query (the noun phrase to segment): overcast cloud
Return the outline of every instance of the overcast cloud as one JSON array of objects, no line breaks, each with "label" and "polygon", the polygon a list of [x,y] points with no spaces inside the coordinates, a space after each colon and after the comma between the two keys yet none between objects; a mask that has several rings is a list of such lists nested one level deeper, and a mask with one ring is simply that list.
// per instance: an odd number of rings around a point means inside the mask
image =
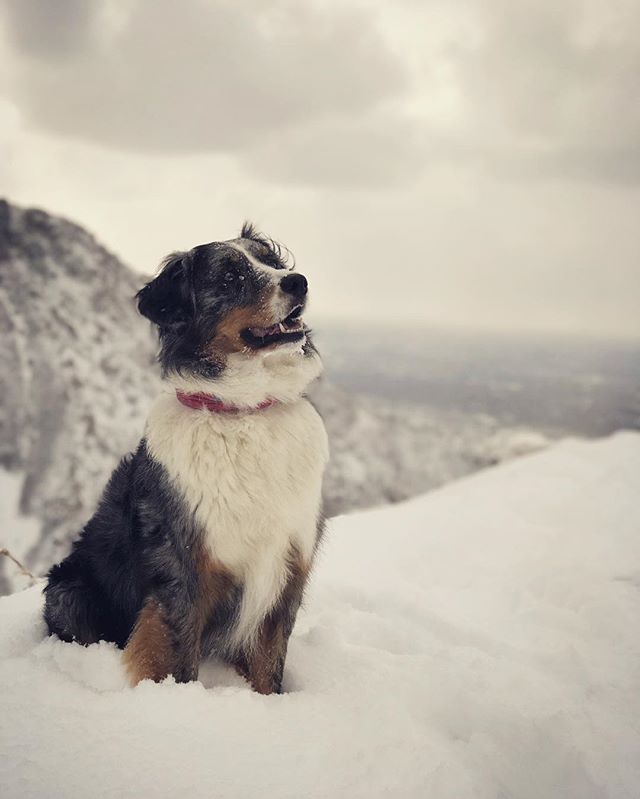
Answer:
[{"label": "overcast cloud", "polygon": [[150,271],[165,251],[233,235],[246,215],[292,247],[314,284],[314,304],[317,315],[516,329],[536,329],[640,335],[640,101],[639,7],[637,2],[468,0],[283,2],[215,0],[123,0],[94,4],[79,0],[0,0],[0,148],[0,191],[18,202],[38,204],[78,219],[139,270]]}]

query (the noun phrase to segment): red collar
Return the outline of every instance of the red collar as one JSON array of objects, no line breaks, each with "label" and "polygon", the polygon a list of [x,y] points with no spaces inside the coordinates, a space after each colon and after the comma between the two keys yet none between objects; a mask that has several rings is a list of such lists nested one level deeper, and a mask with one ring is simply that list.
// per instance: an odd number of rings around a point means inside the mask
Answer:
[{"label": "red collar", "polygon": [[213,395],[202,392],[193,393],[189,393],[176,389],[176,396],[179,402],[188,407],[194,409],[205,409],[217,413],[226,413],[233,414],[250,413],[266,409],[279,403],[274,399],[267,399],[255,406],[246,408],[226,404],[224,401]]}]

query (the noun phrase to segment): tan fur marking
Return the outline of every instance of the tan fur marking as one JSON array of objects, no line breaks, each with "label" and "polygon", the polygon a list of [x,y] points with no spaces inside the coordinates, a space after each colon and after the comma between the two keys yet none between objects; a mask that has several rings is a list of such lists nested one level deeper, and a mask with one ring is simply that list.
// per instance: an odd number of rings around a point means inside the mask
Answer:
[{"label": "tan fur marking", "polygon": [[251,327],[268,327],[278,321],[273,319],[273,315],[269,308],[270,299],[275,289],[270,287],[261,292],[257,302],[253,305],[232,309],[218,324],[215,335],[205,350],[206,355],[215,358],[244,350],[247,346],[240,334],[245,329]]},{"label": "tan fur marking", "polygon": [[134,628],[125,648],[123,659],[131,684],[135,685],[142,680],[149,679],[159,682],[174,670],[174,654],[171,638],[171,634],[162,616],[162,611],[158,603],[151,598],[145,604],[139,614]]},{"label": "tan fur marking", "polygon": [[162,608],[155,599],[148,599],[139,614],[134,628],[124,651],[124,664],[132,686],[144,679],[151,679],[158,682],[173,672],[179,664],[173,642],[173,635],[183,636],[182,644],[198,663],[200,659],[201,635],[216,605],[234,585],[230,574],[222,565],[214,561],[203,548],[196,556],[196,567],[198,571],[199,589],[195,603],[184,620],[184,629],[173,634],[162,614]]},{"label": "tan fur marking", "polygon": [[222,601],[234,585],[234,580],[232,575],[220,562],[213,559],[206,548],[202,547],[196,556],[196,564],[199,580],[199,593],[196,608],[196,622],[199,628],[198,635],[201,635],[218,602]]}]

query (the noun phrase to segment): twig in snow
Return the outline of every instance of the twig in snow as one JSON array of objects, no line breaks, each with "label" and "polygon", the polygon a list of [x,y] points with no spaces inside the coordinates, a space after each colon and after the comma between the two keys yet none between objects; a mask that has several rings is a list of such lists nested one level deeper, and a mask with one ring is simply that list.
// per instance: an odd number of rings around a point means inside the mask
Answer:
[{"label": "twig in snow", "polygon": [[16,558],[12,555],[8,549],[4,548],[0,548],[0,555],[4,556],[10,559],[18,568],[23,575],[28,577],[35,582],[39,578],[37,578]]}]

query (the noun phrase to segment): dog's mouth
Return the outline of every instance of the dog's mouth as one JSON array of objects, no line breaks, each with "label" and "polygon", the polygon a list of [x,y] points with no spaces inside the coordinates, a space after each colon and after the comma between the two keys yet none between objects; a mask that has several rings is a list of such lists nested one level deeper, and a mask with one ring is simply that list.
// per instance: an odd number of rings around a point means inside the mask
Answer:
[{"label": "dog's mouth", "polygon": [[258,349],[277,344],[299,341],[305,338],[306,329],[302,319],[303,305],[296,305],[284,319],[268,327],[250,327],[245,329],[240,333],[243,339],[252,349]]}]

